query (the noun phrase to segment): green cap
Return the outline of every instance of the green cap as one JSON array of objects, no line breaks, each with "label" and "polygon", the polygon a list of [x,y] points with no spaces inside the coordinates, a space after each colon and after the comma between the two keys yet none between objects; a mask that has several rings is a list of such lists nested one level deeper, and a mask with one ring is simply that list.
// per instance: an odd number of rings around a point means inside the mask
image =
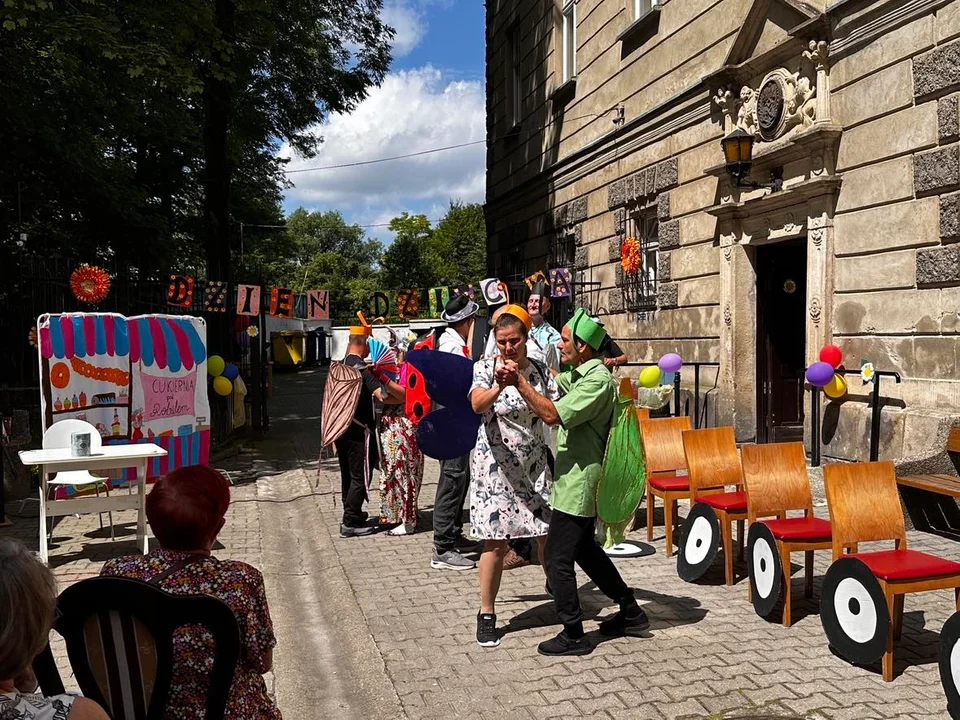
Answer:
[{"label": "green cap", "polygon": [[566,323],[566,327],[570,329],[572,335],[587,343],[593,350],[598,350],[602,342],[607,334],[605,329],[599,324],[590,318],[583,308],[579,308],[570,320]]}]

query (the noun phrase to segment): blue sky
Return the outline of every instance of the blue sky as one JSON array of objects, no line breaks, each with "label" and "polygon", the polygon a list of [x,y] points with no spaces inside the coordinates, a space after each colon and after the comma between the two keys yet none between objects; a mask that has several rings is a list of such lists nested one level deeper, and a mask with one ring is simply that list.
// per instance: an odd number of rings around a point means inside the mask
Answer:
[{"label": "blue sky", "polygon": [[[334,116],[314,131],[325,139],[317,156],[307,161],[294,156],[288,169],[333,165],[401,155],[485,138],[484,97],[484,8],[482,0],[384,0],[384,17],[397,31],[391,70],[381,87],[371,89],[369,97],[349,116]],[[302,206],[310,210],[340,210],[348,221],[364,225],[383,223],[404,211],[426,214],[432,221],[442,216],[450,200],[483,201],[485,146],[481,145],[375,165],[291,174],[295,187],[285,193],[284,209],[288,212]],[[385,227],[369,228],[368,234],[389,243],[391,235]],[[290,156],[289,148],[282,148],[281,155]]]}]

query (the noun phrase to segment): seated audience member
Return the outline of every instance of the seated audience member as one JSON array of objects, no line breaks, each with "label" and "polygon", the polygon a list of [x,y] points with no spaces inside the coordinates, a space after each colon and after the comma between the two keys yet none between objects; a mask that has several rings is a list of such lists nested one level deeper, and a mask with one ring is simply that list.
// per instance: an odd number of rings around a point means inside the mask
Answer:
[{"label": "seated audience member", "polygon": [[[224,523],[230,500],[229,486],[222,474],[205,465],[179,468],[158,481],[146,498],[147,518],[160,547],[145,556],[135,555],[107,561],[100,575],[129,577],[149,582],[170,593],[183,595],[206,594],[220,599],[232,609],[237,620],[241,638],[241,655],[234,677],[225,715],[225,720],[278,719],[282,715],[268,695],[262,674],[271,669],[275,639],[262,576],[258,570],[242,562],[216,559],[210,552]],[[187,626],[178,630],[174,640],[174,666],[167,718],[199,720],[205,716],[208,674],[213,662],[214,641],[212,635],[199,626]]]},{"label": "seated audience member", "polygon": [[4,720],[109,720],[108,716],[95,701],[73,695],[44,696],[36,693],[38,685],[31,667],[33,660],[46,647],[54,618],[57,600],[56,584],[52,573],[21,543],[9,538],[0,538],[0,717]]}]

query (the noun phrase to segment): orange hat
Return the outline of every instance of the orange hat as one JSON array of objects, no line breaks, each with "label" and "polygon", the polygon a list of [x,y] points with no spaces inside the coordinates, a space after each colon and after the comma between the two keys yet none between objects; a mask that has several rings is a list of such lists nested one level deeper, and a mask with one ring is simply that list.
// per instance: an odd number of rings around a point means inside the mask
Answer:
[{"label": "orange hat", "polygon": [[350,326],[350,335],[368,336],[372,336],[372,328],[366,320],[361,310],[356,314],[360,324],[359,326]]},{"label": "orange hat", "polygon": [[515,304],[509,304],[503,310],[503,314],[509,314],[519,319],[524,325],[528,332],[529,332],[532,326],[532,320],[529,314],[522,306]]}]

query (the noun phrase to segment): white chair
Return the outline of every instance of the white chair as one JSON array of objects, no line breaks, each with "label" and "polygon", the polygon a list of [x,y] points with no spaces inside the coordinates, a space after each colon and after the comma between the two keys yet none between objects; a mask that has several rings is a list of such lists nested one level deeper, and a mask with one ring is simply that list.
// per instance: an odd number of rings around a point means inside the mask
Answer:
[{"label": "white chair", "polygon": [[[98,430],[91,424],[82,420],[68,419],[55,422],[45,432],[42,439],[42,449],[70,448],[71,444],[71,437],[72,433],[86,432],[90,433],[91,441],[91,453],[98,453],[102,447],[102,439]],[[110,484],[107,478],[96,476],[85,470],[57,472],[53,479],[48,480],[48,486],[67,485],[78,487],[90,485],[96,485],[96,493],[99,498],[100,485],[104,487],[107,497],[110,497]],[[111,540],[115,540],[112,511],[108,511],[111,535]],[[102,513],[99,513],[101,530],[103,528]]]}]

